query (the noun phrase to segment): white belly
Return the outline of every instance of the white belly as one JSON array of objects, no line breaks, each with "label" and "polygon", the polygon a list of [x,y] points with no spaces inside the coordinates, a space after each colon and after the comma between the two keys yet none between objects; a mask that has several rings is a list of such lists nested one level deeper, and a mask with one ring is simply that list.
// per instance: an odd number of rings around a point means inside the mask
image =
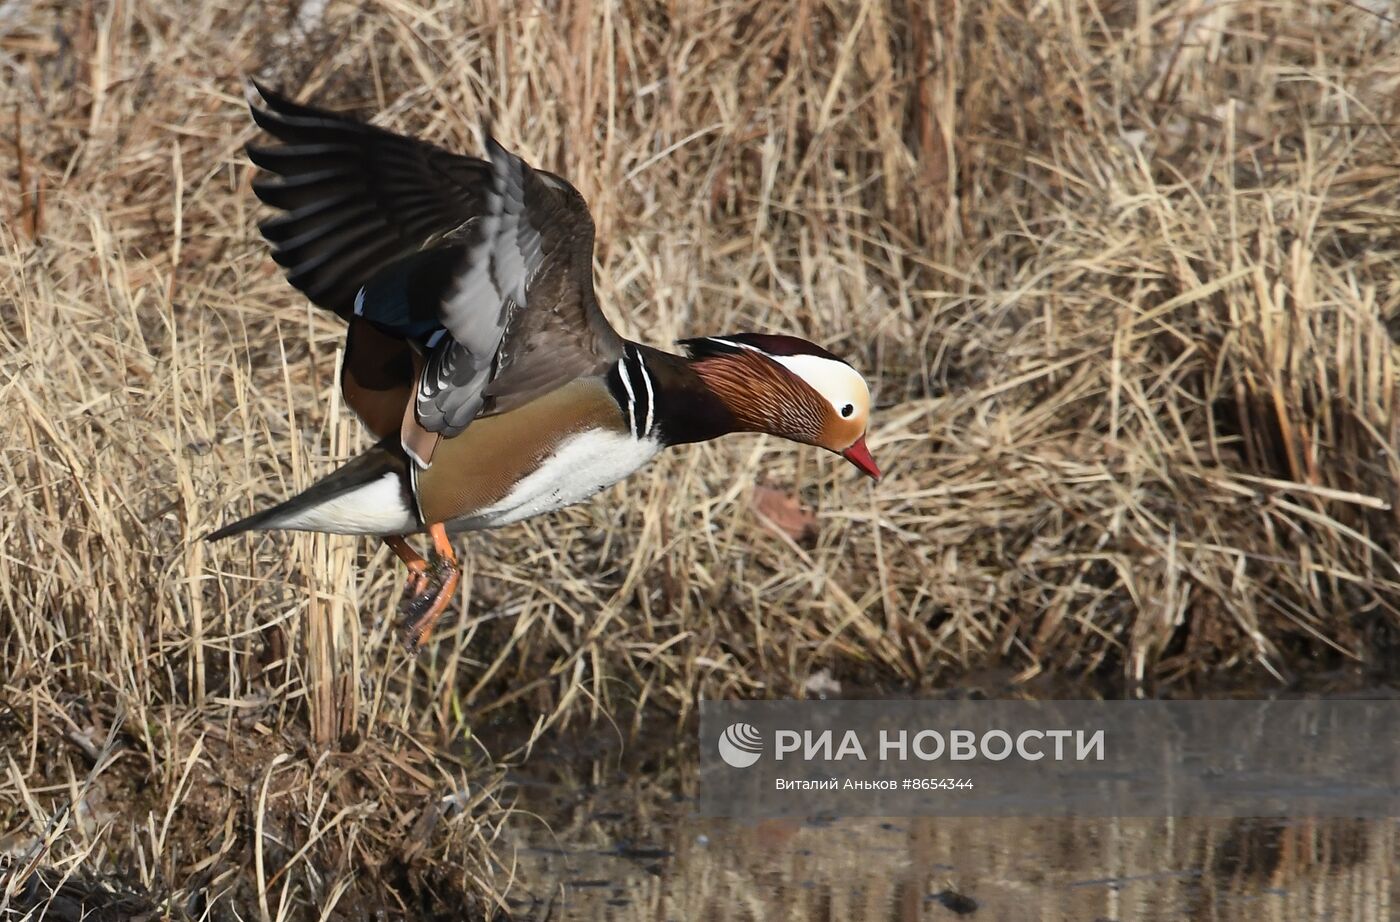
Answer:
[{"label": "white belly", "polygon": [[472,515],[452,520],[447,526],[454,531],[485,529],[513,523],[583,501],[641,468],[659,452],[660,444],[653,440],[634,440],[629,433],[596,430],[573,435],[561,442],[556,451],[498,502]]}]

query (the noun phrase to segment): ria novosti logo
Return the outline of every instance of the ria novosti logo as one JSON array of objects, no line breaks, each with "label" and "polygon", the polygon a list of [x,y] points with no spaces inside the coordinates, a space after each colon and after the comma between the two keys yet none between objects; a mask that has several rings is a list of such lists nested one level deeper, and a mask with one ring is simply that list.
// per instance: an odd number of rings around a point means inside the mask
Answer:
[{"label": "ria novosti logo", "polygon": [[[773,768],[786,761],[813,762],[940,762],[1001,762],[1009,759],[1022,762],[1055,761],[1105,761],[1105,730],[1056,729],[1025,729],[1015,733],[995,728],[981,732],[960,728],[942,731],[928,728],[915,730],[881,728],[876,739],[871,738],[873,730],[778,730],[774,732]],[[757,763],[764,753],[764,737],[754,725],[746,722],[733,722],[720,734],[717,747],[722,760],[732,768],[747,768]]]},{"label": "ria novosti logo", "polygon": [[752,724],[737,722],[728,726],[721,735],[718,742],[718,751],[723,761],[732,768],[746,768],[755,764],[762,755],[763,745],[761,734]]}]

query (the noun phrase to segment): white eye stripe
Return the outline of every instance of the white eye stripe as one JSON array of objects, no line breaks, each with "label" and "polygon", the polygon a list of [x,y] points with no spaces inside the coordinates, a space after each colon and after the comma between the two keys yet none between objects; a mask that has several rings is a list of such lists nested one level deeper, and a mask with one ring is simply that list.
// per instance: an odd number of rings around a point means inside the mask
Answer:
[{"label": "white eye stripe", "polygon": [[709,341],[717,343],[737,349],[752,351],[770,357],[768,353],[752,345],[720,337],[706,337]]},{"label": "white eye stripe", "polygon": [[[841,361],[813,355],[804,354],[789,356],[772,356],[771,358],[808,384],[829,402],[834,412],[845,419],[850,419],[869,407],[870,400],[868,387],[863,379],[853,368]],[[848,406],[852,408],[849,415],[842,411]]]}]

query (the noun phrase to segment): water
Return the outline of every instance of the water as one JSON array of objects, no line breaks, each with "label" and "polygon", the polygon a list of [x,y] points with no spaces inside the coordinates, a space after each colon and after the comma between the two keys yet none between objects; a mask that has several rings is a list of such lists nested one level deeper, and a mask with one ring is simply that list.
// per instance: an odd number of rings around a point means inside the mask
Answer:
[{"label": "water", "polygon": [[1103,920],[1389,920],[1400,915],[1394,866],[1397,824],[1394,820],[1220,819],[969,819],[909,818],[742,822],[694,817],[694,747],[623,746],[592,740],[585,747],[569,741],[535,753],[513,776],[521,810],[509,829],[517,863],[516,913],[522,918],[625,920],[1032,920],[1091,922]]}]

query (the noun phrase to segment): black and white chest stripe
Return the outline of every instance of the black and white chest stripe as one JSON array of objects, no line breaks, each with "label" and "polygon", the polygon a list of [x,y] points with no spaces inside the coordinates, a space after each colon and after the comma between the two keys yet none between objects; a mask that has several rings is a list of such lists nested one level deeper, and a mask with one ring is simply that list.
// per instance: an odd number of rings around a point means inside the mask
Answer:
[{"label": "black and white chest stripe", "polygon": [[632,438],[639,440],[653,436],[657,421],[656,390],[653,381],[653,377],[639,348],[632,343],[624,345],[622,357],[613,368],[608,377],[609,388],[626,416]]}]

